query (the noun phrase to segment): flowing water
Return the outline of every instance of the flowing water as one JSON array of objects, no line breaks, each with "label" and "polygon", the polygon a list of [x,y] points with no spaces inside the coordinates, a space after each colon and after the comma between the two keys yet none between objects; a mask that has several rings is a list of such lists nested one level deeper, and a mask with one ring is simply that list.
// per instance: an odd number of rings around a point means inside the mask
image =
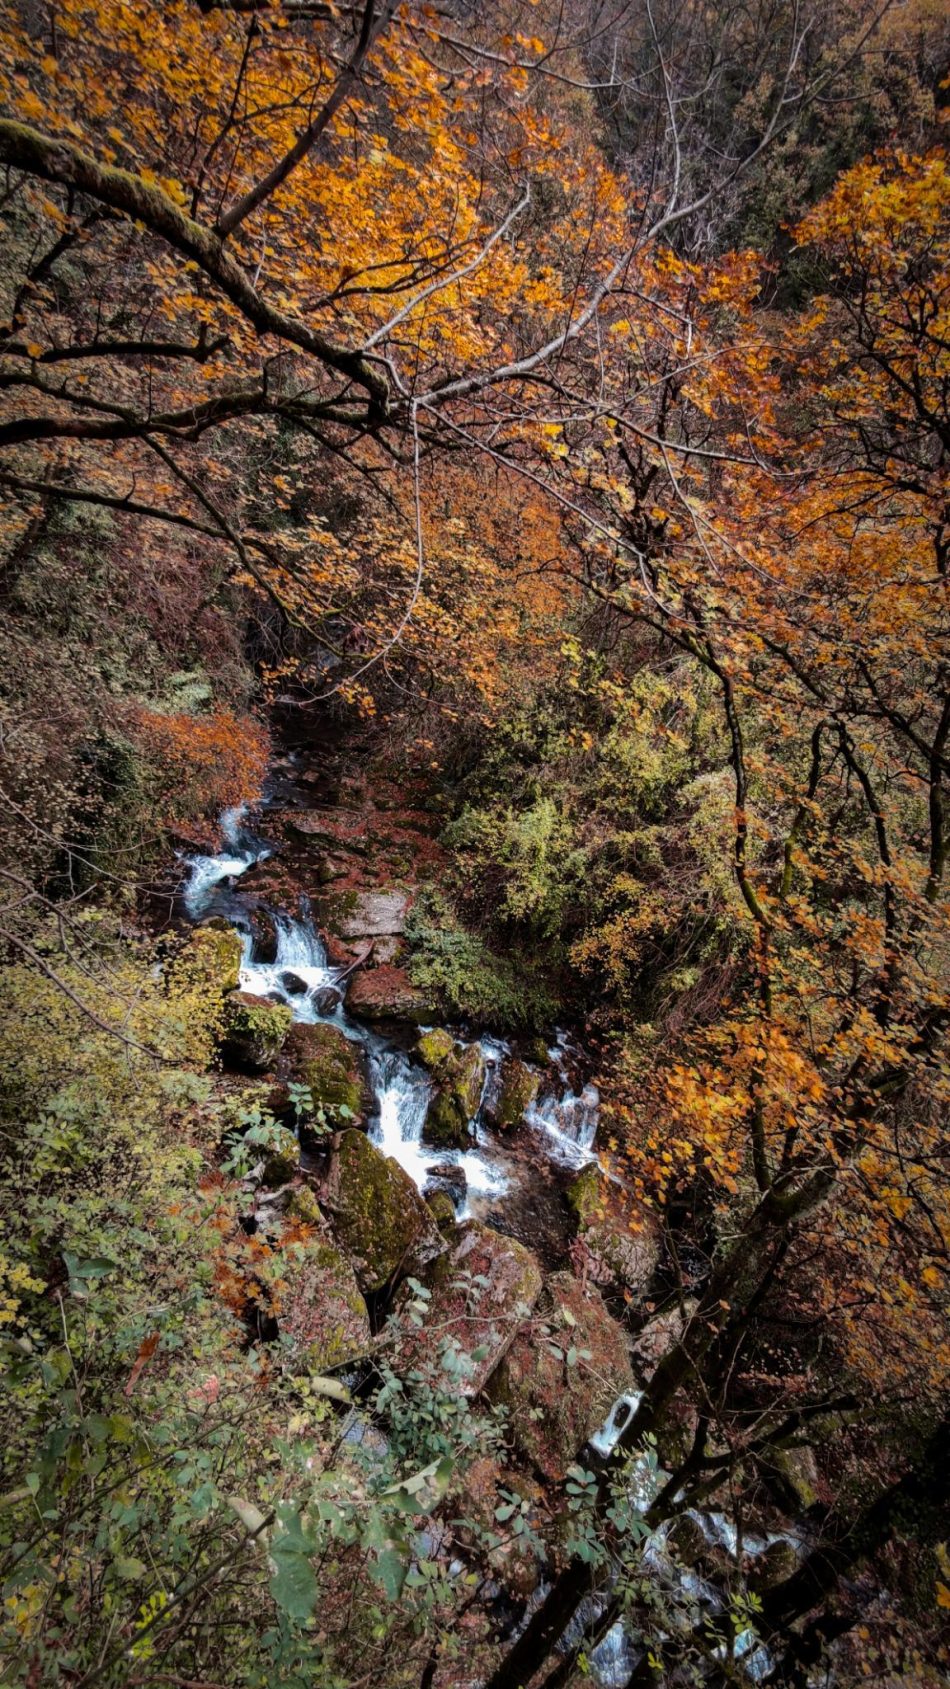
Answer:
[{"label": "flowing water", "polygon": [[[478,1110],[470,1124],[471,1146],[463,1150],[433,1149],[423,1141],[423,1128],[433,1085],[427,1070],[396,1041],[346,1015],[346,972],[331,966],[304,899],[298,912],[271,911],[277,948],[272,961],[257,956],[250,911],[254,900],[243,899],[238,882],[251,866],[272,854],[273,847],[250,832],[243,807],[226,812],[221,823],[223,849],[217,854],[188,856],[184,906],[192,921],[220,914],[242,935],[241,989],[285,1002],[299,1022],[332,1024],[364,1049],[375,1104],[369,1134],[378,1147],[404,1167],[421,1190],[436,1176],[454,1175],[453,1195],[460,1218],[485,1212],[500,1203],[519,1173],[507,1148],[483,1122],[500,1090],[502,1067],[510,1047],[501,1039],[479,1039],[486,1075]],[[571,1073],[573,1051],[567,1034],[558,1033],[548,1052],[549,1066],[525,1119],[552,1161],[577,1168],[592,1160],[599,1116],[599,1093],[590,1082],[577,1089]],[[647,1540],[643,1566],[685,1598],[692,1598],[713,1612],[723,1611],[723,1594],[708,1580],[676,1566],[665,1548],[669,1525],[662,1526]],[[793,1532],[740,1537],[733,1523],[722,1513],[689,1510],[707,1541],[733,1559],[762,1553],[773,1541],[786,1540],[802,1553],[803,1539]],[[591,1675],[601,1689],[621,1689],[641,1651],[622,1623],[615,1624],[590,1654]],[[610,1455],[641,1399],[635,1394],[620,1396],[591,1444],[601,1457]],[[749,1681],[761,1681],[771,1671],[771,1658],[750,1629],[736,1638],[735,1657]],[[644,1457],[630,1468],[631,1497],[642,1510],[650,1504],[657,1483],[655,1467]],[[577,1641],[597,1610],[588,1602],[561,1644]]]},{"label": "flowing water", "polygon": [[[250,831],[243,806],[226,812],[221,821],[223,848],[219,853],[186,857],[188,876],[183,895],[184,907],[192,921],[220,914],[234,925],[242,939],[241,989],[285,1002],[297,1021],[330,1023],[364,1049],[374,1104],[369,1136],[383,1152],[403,1166],[421,1190],[432,1181],[450,1190],[460,1218],[483,1213],[498,1203],[517,1176],[511,1156],[483,1122],[499,1092],[507,1044],[491,1037],[479,1040],[486,1075],[479,1106],[470,1124],[470,1148],[434,1149],[423,1141],[423,1130],[433,1085],[427,1070],[395,1040],[347,1016],[345,971],[331,966],[304,899],[296,915],[285,910],[272,911],[276,950],[272,961],[259,958],[249,912],[238,882],[251,866],[272,854],[273,847]],[[569,1042],[559,1033],[549,1052],[551,1066],[526,1117],[552,1161],[579,1168],[592,1158],[600,1099],[593,1084],[574,1092],[568,1073]]]}]

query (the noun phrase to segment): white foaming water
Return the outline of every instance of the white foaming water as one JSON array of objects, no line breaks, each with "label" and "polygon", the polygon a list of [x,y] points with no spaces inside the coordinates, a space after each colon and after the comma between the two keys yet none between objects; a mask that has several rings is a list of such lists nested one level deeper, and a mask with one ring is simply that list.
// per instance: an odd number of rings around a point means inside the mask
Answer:
[{"label": "white foaming water", "polygon": [[545,1134],[552,1158],[570,1167],[581,1168],[595,1158],[593,1148],[599,1121],[599,1093],[595,1085],[588,1083],[577,1093],[570,1086],[568,1071],[569,1038],[565,1032],[558,1032],[555,1044],[549,1048],[548,1055],[561,1082],[560,1087],[543,1086],[537,1098],[528,1108],[525,1117],[527,1123]]},{"label": "white foaming water", "polygon": [[224,812],[219,823],[221,834],[231,851],[217,854],[198,854],[182,858],[191,871],[183,895],[186,911],[192,919],[199,919],[212,901],[216,888],[224,881],[238,877],[256,862],[271,854],[270,848],[242,836],[242,826],[247,806],[242,804]]},{"label": "white foaming water", "polygon": [[[405,1168],[419,1189],[424,1187],[434,1167],[459,1169],[465,1179],[465,1196],[458,1218],[470,1216],[472,1200],[499,1197],[508,1186],[508,1179],[502,1170],[491,1163],[478,1147],[470,1150],[435,1149],[423,1143],[422,1134],[432,1088],[428,1074],[400,1050],[386,1046],[376,1037],[370,1048],[370,1070],[379,1111],[378,1119],[370,1129],[370,1140]],[[476,1145],[481,1136],[476,1127]]]},{"label": "white foaming water", "polygon": [[[249,931],[242,934],[244,949],[240,978],[241,989],[260,995],[276,995],[290,1007],[296,1019],[312,1023],[319,1019],[333,1018],[318,1013],[312,994],[336,983],[339,971],[329,967],[325,949],[309,919],[296,919],[283,914],[274,915],[276,954],[272,963],[253,960],[253,936]],[[291,989],[285,982],[285,976],[293,976],[298,989]]]}]

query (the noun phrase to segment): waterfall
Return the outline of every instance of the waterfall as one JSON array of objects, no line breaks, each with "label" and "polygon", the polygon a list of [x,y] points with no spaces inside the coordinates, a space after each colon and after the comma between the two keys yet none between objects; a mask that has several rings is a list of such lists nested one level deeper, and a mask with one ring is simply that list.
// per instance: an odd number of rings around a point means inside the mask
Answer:
[{"label": "waterfall", "polygon": [[230,847],[229,851],[213,854],[193,854],[182,858],[190,873],[183,892],[185,909],[191,919],[197,920],[207,913],[215,901],[217,890],[224,882],[240,877],[255,863],[270,855],[270,847],[254,839],[242,829],[247,806],[243,804],[223,812],[219,825],[223,840]]},{"label": "waterfall", "polygon": [[[491,1159],[491,1142],[477,1117],[471,1124],[471,1149],[435,1149],[421,1141],[433,1084],[426,1070],[395,1042],[350,1018],[345,1011],[345,979],[330,964],[305,902],[298,917],[282,910],[272,913],[277,949],[271,962],[256,958],[254,936],[244,908],[222,893],[228,883],[271,854],[271,847],[246,830],[244,805],[224,813],[220,826],[225,849],[214,855],[196,854],[183,858],[190,872],[182,895],[186,912],[195,921],[217,910],[232,920],[242,939],[241,989],[284,1002],[298,1022],[333,1024],[347,1037],[365,1048],[375,1110],[369,1129],[370,1140],[407,1170],[420,1191],[440,1172],[463,1220],[472,1213],[472,1204],[497,1199],[508,1189],[508,1175]],[[481,1041],[487,1072],[478,1114],[500,1084],[501,1062],[509,1047],[497,1039]]]}]

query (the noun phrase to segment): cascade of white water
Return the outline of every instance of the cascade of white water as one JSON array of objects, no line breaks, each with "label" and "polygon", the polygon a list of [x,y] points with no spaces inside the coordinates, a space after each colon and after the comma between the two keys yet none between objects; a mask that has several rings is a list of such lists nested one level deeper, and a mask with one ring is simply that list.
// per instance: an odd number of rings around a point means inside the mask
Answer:
[{"label": "cascade of white water", "polygon": [[243,804],[223,812],[219,825],[222,837],[229,850],[213,854],[195,854],[182,858],[190,871],[182,896],[188,916],[196,920],[206,913],[218,888],[223,882],[239,877],[256,862],[271,854],[270,848],[244,834],[242,827],[247,807]]},{"label": "cascade of white water", "polygon": [[328,964],[325,949],[309,917],[296,918],[282,913],[273,917],[277,951],[272,961],[255,961],[253,936],[248,930],[243,934],[244,952],[240,980],[242,989],[260,995],[275,997],[288,1004],[297,1020],[312,1022],[333,1016],[321,1012],[314,995],[335,984],[339,973]]}]

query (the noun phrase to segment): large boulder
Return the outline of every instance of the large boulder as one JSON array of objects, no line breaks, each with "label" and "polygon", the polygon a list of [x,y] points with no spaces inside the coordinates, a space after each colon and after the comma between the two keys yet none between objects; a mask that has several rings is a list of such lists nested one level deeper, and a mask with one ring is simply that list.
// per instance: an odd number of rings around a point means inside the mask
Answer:
[{"label": "large boulder", "polygon": [[562,1272],[548,1280],[542,1304],[544,1318],[518,1334],[492,1377],[488,1388],[492,1399],[508,1406],[511,1437],[522,1456],[551,1482],[561,1482],[581,1447],[605,1420],[615,1399],[633,1389],[633,1379],[624,1331],[610,1315],[596,1290],[584,1288],[570,1273]]},{"label": "large boulder", "polygon": [[422,992],[413,986],[405,970],[394,966],[383,966],[368,971],[363,969],[355,975],[347,995],[347,1009],[354,1017],[371,1021],[391,1020],[420,1024],[431,1018],[432,1009]]},{"label": "large boulder", "polygon": [[589,1276],[602,1286],[621,1290],[637,1300],[644,1295],[658,1266],[662,1250],[662,1236],[659,1222],[648,1209],[604,1176],[597,1164],[592,1164],[581,1172],[568,1189],[566,1198],[577,1220],[577,1236],[582,1245]]},{"label": "large boulder", "polygon": [[188,962],[193,964],[212,989],[222,995],[238,989],[243,955],[243,944],[238,932],[219,917],[215,917],[191,933],[185,953]]},{"label": "large boulder", "polygon": [[[297,1023],[288,1035],[284,1048],[290,1079],[309,1088],[315,1106],[323,1109],[334,1120],[359,1119],[363,1113],[367,1084],[364,1071],[362,1049],[337,1027],[324,1024]],[[339,1113],[341,1109],[349,1110],[349,1115]]]},{"label": "large boulder", "polygon": [[507,1060],[503,1064],[500,1083],[493,1097],[486,1115],[489,1124],[496,1128],[507,1129],[519,1124],[536,1098],[540,1087],[541,1074],[516,1058]]},{"label": "large boulder", "polygon": [[[423,1367],[441,1387],[471,1398],[480,1393],[531,1314],[542,1288],[542,1271],[534,1254],[523,1245],[476,1222],[469,1222],[458,1234],[454,1246],[435,1263],[428,1276],[431,1293],[427,1316],[421,1328],[412,1327],[402,1334],[392,1363],[398,1374]],[[446,1350],[446,1345],[461,1358],[460,1366]]]},{"label": "large boulder", "polygon": [[284,1004],[246,991],[233,991],[226,997],[222,1052],[226,1061],[242,1069],[265,1071],[273,1067],[293,1023],[292,1011]]},{"label": "large boulder", "polygon": [[352,939],[368,936],[401,936],[405,930],[408,901],[407,893],[397,891],[364,891],[355,894],[355,899],[342,915],[337,924],[337,929],[341,937]]},{"label": "large boulder", "polygon": [[398,1275],[418,1271],[445,1247],[432,1216],[409,1175],[395,1161],[381,1153],[362,1132],[351,1129],[340,1134],[335,1144],[325,1194],[335,1237],[353,1265],[361,1289],[365,1292],[379,1291]]},{"label": "large boulder", "polygon": [[321,1224],[311,1237],[287,1245],[277,1256],[280,1277],[272,1289],[272,1306],[277,1318],[279,1333],[292,1344],[293,1363],[319,1373],[354,1361],[368,1352],[372,1340],[367,1309],[352,1267]]},{"label": "large boulder", "polygon": [[421,1037],[418,1047],[420,1056],[433,1075],[436,1087],[427,1112],[423,1133],[425,1141],[441,1148],[464,1147],[468,1142],[471,1122],[477,1113],[485,1080],[485,1059],[478,1044],[457,1044],[444,1032],[435,1030]]}]

